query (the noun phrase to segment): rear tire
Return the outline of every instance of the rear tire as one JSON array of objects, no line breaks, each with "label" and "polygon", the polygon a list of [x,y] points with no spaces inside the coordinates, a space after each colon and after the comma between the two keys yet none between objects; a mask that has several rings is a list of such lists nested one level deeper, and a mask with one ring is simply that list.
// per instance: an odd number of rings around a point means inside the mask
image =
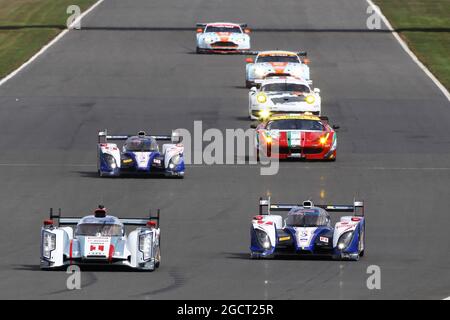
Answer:
[{"label": "rear tire", "polygon": [[246,88],[247,88],[249,89],[253,87],[253,83],[250,81],[246,80]]},{"label": "rear tire", "polygon": [[161,263],[161,252],[160,248],[158,248],[158,252],[155,258],[155,268],[159,268]]},{"label": "rear tire", "polygon": [[365,226],[360,234],[360,247],[359,247],[361,250],[359,254],[360,257],[364,257],[365,251]]}]

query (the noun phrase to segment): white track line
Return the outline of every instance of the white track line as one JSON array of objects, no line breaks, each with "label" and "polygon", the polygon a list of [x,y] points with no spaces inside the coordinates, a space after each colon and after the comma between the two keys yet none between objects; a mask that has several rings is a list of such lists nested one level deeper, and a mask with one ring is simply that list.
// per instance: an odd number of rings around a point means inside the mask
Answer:
[{"label": "white track line", "polygon": [[444,299],[442,300],[445,300],[450,301],[450,296]]},{"label": "white track line", "polygon": [[378,6],[374,4],[372,0],[366,0],[367,2],[375,11],[380,16],[384,23],[395,38],[399,42],[401,46],[404,50],[411,58],[425,73],[435,84],[441,91],[450,102],[450,93],[445,87],[432,73],[417,57],[409,48],[407,44],[403,40],[398,33],[394,30],[392,26],[381,10]]},{"label": "white track line", "polygon": [[87,10],[80,15],[68,28],[64,30],[55,37],[51,42],[46,45],[38,52],[34,55],[17,69],[2,79],[0,81],[0,86],[1,86],[11,79],[33,62],[40,56],[44,53],[52,46],[64,37],[68,33],[70,29],[73,29],[75,25],[79,23],[82,19],[105,0],[99,0]]}]

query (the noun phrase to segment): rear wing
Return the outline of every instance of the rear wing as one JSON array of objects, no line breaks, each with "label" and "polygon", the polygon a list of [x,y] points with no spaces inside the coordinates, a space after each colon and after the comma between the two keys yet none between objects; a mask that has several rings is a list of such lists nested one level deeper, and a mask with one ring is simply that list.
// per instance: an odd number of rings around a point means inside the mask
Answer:
[{"label": "rear wing", "polygon": [[[150,209],[148,218],[117,218],[126,226],[144,226],[148,225],[148,223],[152,221],[156,222],[156,227],[159,228],[160,226],[160,209],[155,210],[157,211],[155,216]],[[62,217],[61,212],[61,208],[59,208],[57,213],[54,213],[53,208],[50,208],[49,215],[50,220],[56,221],[58,226],[69,225],[77,225],[83,217]]]},{"label": "rear wing", "polygon": [[[196,23],[196,28],[200,28],[205,29],[206,27],[209,23]],[[243,29],[249,27],[247,26],[249,25],[245,23],[243,24],[237,24]]]},{"label": "rear wing", "polygon": [[[293,208],[304,208],[306,209],[316,207],[324,209],[328,212],[341,213],[353,213],[354,216],[359,216],[364,217],[364,202],[355,200],[352,205],[315,205],[311,200],[305,201],[301,204],[293,204],[271,203],[270,196],[266,199],[260,198],[259,203],[259,215],[270,215],[272,211],[289,211]],[[263,210],[266,209],[266,211]]]},{"label": "rear wing", "polygon": [[[246,51],[242,54],[247,55],[257,55],[265,51]],[[302,58],[307,58],[308,54],[307,55],[307,51],[299,51],[301,52],[296,52],[297,55]]]},{"label": "rear wing", "polygon": [[[105,130],[98,132],[98,143],[106,143],[110,140],[115,141],[124,141],[128,139],[128,138],[132,136],[136,136],[136,135],[109,135],[106,129]],[[174,143],[179,143],[182,141],[182,137],[175,131],[174,132],[173,130],[171,135],[147,135],[158,141],[170,141]],[[147,136],[145,132],[143,131],[139,131],[141,132],[138,132],[137,136],[143,136]]]}]

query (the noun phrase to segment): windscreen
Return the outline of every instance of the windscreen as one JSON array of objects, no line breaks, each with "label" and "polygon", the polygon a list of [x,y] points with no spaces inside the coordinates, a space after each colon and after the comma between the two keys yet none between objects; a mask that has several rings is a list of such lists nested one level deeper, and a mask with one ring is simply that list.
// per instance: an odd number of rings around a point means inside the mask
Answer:
[{"label": "windscreen", "polygon": [[310,90],[308,86],[300,84],[288,83],[269,83],[271,84],[267,84],[262,87],[262,91],[267,92],[293,92],[310,93]]},{"label": "windscreen", "polygon": [[158,147],[159,148],[157,143],[153,138],[147,137],[141,138],[143,137],[130,137],[126,142],[125,146],[127,151],[136,152],[149,152],[158,151]]},{"label": "windscreen", "polygon": [[75,233],[79,236],[103,236],[107,237],[118,236],[123,236],[123,228],[121,225],[113,224],[103,224],[81,224],[77,226]]},{"label": "windscreen", "polygon": [[292,227],[313,227],[328,226],[330,222],[330,218],[325,212],[317,210],[306,210],[304,211],[300,211],[293,213],[289,214],[286,221],[286,225]]},{"label": "windscreen", "polygon": [[283,119],[279,120],[270,121],[267,127],[268,130],[295,130],[316,131],[324,131],[324,126],[320,121],[316,120],[294,119]]},{"label": "windscreen", "polygon": [[259,63],[271,63],[275,62],[290,63],[300,63],[299,57],[291,55],[282,56],[276,56],[266,55],[264,56],[260,56],[258,57],[256,62]]},{"label": "windscreen", "polygon": [[208,26],[205,31],[205,33],[242,33],[242,31],[240,27],[236,26]]}]

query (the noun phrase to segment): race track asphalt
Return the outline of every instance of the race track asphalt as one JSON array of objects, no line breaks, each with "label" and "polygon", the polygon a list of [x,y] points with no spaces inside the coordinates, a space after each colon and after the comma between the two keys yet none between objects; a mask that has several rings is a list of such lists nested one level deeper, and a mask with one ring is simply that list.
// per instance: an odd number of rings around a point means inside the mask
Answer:
[{"label": "race track asphalt", "polygon": [[[261,1],[257,0],[106,0],[82,21],[82,31],[72,31],[26,69],[0,88],[0,240],[0,298],[85,299],[99,298],[176,299],[441,299],[450,295],[449,221],[450,141],[447,125],[450,121],[450,103],[407,55],[388,32],[366,30],[367,5],[364,0]],[[141,179],[101,179],[96,176],[96,132],[107,127],[110,132],[134,133],[141,129],[158,133],[167,133],[176,128],[192,128],[193,120],[203,120],[203,128],[247,128],[247,91],[244,87],[244,56],[194,55],[194,23],[213,20],[229,20],[248,23],[254,30],[252,41],[254,50],[279,48],[308,51],[315,85],[322,90],[324,113],[340,126],[338,160],[334,163],[282,163],[279,174],[261,177],[258,166],[197,165],[188,167],[185,180]],[[50,207],[61,207],[66,214],[87,214],[99,203],[105,204],[112,214],[126,217],[144,215],[149,208],[162,208],[162,267],[155,273],[90,270],[82,272],[82,290],[67,291],[65,272],[44,272],[39,270],[39,229]],[[251,261],[248,256],[250,218],[257,212],[258,197],[270,193],[275,200],[291,202],[312,198],[321,203],[346,203],[356,198],[365,200],[367,220],[367,255],[359,262],[308,260]],[[370,264],[381,267],[382,290],[368,290],[366,283]]]}]

